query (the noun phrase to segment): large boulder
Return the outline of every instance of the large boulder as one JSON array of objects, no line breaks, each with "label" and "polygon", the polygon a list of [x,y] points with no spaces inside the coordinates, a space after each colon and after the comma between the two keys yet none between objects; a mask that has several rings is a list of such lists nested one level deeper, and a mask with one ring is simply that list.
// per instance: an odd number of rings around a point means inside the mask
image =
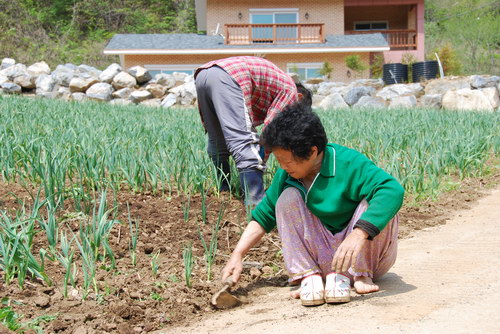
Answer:
[{"label": "large boulder", "polygon": [[153,108],[158,108],[162,107],[161,103],[161,99],[156,99],[157,98],[153,99],[149,99],[141,102],[140,103],[141,106],[145,106]]},{"label": "large boulder", "polygon": [[55,78],[52,75],[42,74],[37,79],[35,83],[36,85],[36,95],[41,96],[48,97],[52,97],[51,93],[53,92],[57,82]]},{"label": "large boulder", "polygon": [[73,71],[78,71],[78,66],[75,65],[71,63],[67,63],[63,65],[65,67],[72,70]]},{"label": "large boulder", "polygon": [[27,69],[25,65],[23,64],[14,64],[16,65],[12,65],[4,69],[0,70],[0,75],[2,75],[8,78],[8,79],[12,81],[18,74],[18,73],[22,73],[27,72]]},{"label": "large boulder", "polygon": [[71,79],[69,86],[69,88],[72,93],[79,92],[84,92],[90,87],[94,84],[98,82],[98,79],[95,78],[91,76],[86,78],[79,77],[75,77]]},{"label": "large boulder", "polygon": [[1,74],[0,75],[0,84],[5,83],[3,82],[8,82],[9,80],[7,77]]},{"label": "large boulder", "polygon": [[359,99],[359,101],[352,107],[359,108],[375,108],[377,109],[386,107],[386,100],[380,97],[364,96]]},{"label": "large boulder", "polygon": [[292,72],[293,73],[288,73],[288,74],[292,79],[295,83],[300,83],[300,77],[298,73]]},{"label": "large boulder", "polygon": [[134,90],[128,87],[126,87],[121,89],[120,89],[112,93],[112,96],[117,99],[128,99],[128,98],[133,91]]},{"label": "large boulder", "polygon": [[417,100],[415,96],[413,95],[409,95],[405,96],[399,96],[394,98],[390,100],[389,107],[392,108],[412,108],[416,106],[417,104]]},{"label": "large boulder", "polygon": [[118,105],[122,106],[125,105],[129,105],[133,103],[129,100],[127,99],[123,99],[119,98],[118,99],[114,99],[110,101],[110,104],[114,105]]},{"label": "large boulder", "polygon": [[90,87],[86,92],[86,94],[90,99],[98,101],[108,101],[111,99],[112,91],[113,93],[113,88],[110,84],[106,83],[96,83]]},{"label": "large boulder", "polygon": [[334,93],[334,94],[329,95],[323,99],[319,105],[320,108],[327,109],[342,109],[349,108],[349,106],[345,101],[343,97],[338,93]]},{"label": "large boulder", "polygon": [[[102,71],[97,69],[94,67],[88,65],[82,64],[77,67],[76,72],[79,75],[86,74],[90,76],[96,78],[94,79],[99,79],[100,74],[101,76]],[[85,75],[82,77],[86,77]]]},{"label": "large boulder", "polygon": [[312,97],[312,105],[315,106],[319,106],[322,101],[326,98],[326,96],[315,94],[313,94]]},{"label": "large boulder", "polygon": [[324,82],[319,84],[317,89],[316,92],[318,95],[322,95],[327,96],[334,93],[341,93],[339,94],[343,95],[346,93],[349,88],[345,83],[339,82]]},{"label": "large boulder", "polygon": [[15,64],[4,69],[0,71],[0,75],[7,77],[9,81],[10,81],[26,89],[30,89],[35,88],[35,81],[33,77],[29,74],[25,65],[23,64]]},{"label": "large boulder", "polygon": [[154,79],[152,83],[154,83],[165,86],[168,89],[172,88],[176,85],[176,81],[172,74],[158,73],[160,74],[156,74]]},{"label": "large boulder", "polygon": [[134,66],[128,70],[128,73],[134,77],[137,81],[140,84],[145,83],[152,79],[152,78],[148,70],[141,66]]},{"label": "large boulder", "polygon": [[10,58],[3,58],[0,66],[0,70],[6,69],[7,68],[16,64],[16,61],[14,59]]},{"label": "large boulder", "polygon": [[80,92],[76,92],[71,94],[71,100],[76,101],[82,102],[83,101],[88,100],[88,96],[84,93]]},{"label": "large boulder", "polygon": [[162,101],[161,104],[163,108],[167,108],[167,109],[171,107],[177,103],[177,95],[173,93],[169,93]]},{"label": "large boulder", "polygon": [[135,77],[126,72],[123,71],[119,73],[113,78],[112,84],[114,88],[118,90],[119,89],[127,87],[131,88],[136,86],[137,85],[137,81]]},{"label": "large boulder", "polygon": [[154,98],[160,98],[164,96],[167,92],[168,88],[164,86],[159,84],[149,84],[144,88],[152,94]]},{"label": "large boulder", "polygon": [[425,94],[428,95],[440,94],[442,95],[451,90],[457,90],[467,88],[471,88],[469,81],[469,78],[465,77],[466,78],[460,77],[444,77],[446,78],[430,80],[426,85],[425,90]]},{"label": "large boulder", "polygon": [[58,65],[55,70],[51,74],[55,80],[57,85],[68,87],[71,81],[71,80],[75,75],[75,70],[65,65]]},{"label": "large boulder", "polygon": [[181,104],[186,105],[192,104],[196,98],[197,96],[196,87],[194,82],[189,82],[182,85],[178,86],[177,86],[169,90],[170,93],[173,93],[177,95],[181,98]]},{"label": "large boulder", "polygon": [[122,67],[118,64],[114,63],[110,65],[99,75],[99,81],[109,83],[111,83],[113,79],[116,75],[122,71]]},{"label": "large boulder", "polygon": [[35,83],[35,79],[27,72],[22,72],[24,73],[18,73],[18,74],[13,80],[13,82],[25,89],[32,89],[36,87]]},{"label": "large boulder", "polygon": [[500,82],[500,77],[496,76],[476,75],[472,75],[470,78],[470,86],[473,88],[479,89],[489,87],[496,87],[497,83]]},{"label": "large boulder", "polygon": [[354,87],[348,90],[345,96],[344,97],[345,102],[349,105],[351,106],[358,102],[361,97],[364,96],[370,96],[373,90],[375,89],[362,86],[357,86],[359,87]]},{"label": "large boulder", "polygon": [[455,90],[451,90],[447,92],[443,95],[442,103],[443,109],[456,110],[472,110],[491,111],[495,111],[491,104],[484,92],[480,90],[473,90],[469,88],[465,88],[463,89]]},{"label": "large boulder", "polygon": [[27,72],[33,77],[35,78],[35,81],[40,75],[44,74],[48,75],[52,72],[49,66],[46,62],[42,61],[38,62],[31,65],[27,68]]},{"label": "large boulder", "polygon": [[21,86],[11,82],[6,82],[2,84],[1,83],[0,87],[3,91],[4,92],[10,94],[20,94],[22,90]]},{"label": "large boulder", "polygon": [[54,97],[60,99],[67,101],[69,101],[71,98],[71,93],[69,88],[61,86],[57,90]]},{"label": "large boulder", "polygon": [[500,106],[500,102],[499,93],[496,87],[494,85],[493,87],[489,87],[483,88],[480,90],[483,92],[493,108],[496,109]]},{"label": "large boulder", "polygon": [[139,90],[131,93],[128,99],[134,103],[137,104],[148,99],[152,98],[153,96],[149,91],[143,90]]},{"label": "large boulder", "polygon": [[422,107],[435,108],[441,108],[442,95],[440,94],[431,94],[429,95],[425,95],[420,98],[420,104]]},{"label": "large boulder", "polygon": [[350,84],[350,86],[355,87],[363,86],[366,87],[370,87],[376,90],[382,89],[385,85],[384,81],[380,78],[381,79],[360,79],[355,81]]},{"label": "large boulder", "polygon": [[410,84],[398,84],[390,85],[385,87],[375,95],[378,97],[380,97],[386,100],[390,100],[394,98],[400,96],[409,95],[420,96],[423,91],[423,86],[419,83],[414,83]]},{"label": "large boulder", "polygon": [[176,85],[182,85],[182,84],[186,83],[186,79],[188,76],[188,74],[183,72],[173,72],[172,74],[174,78],[176,81]]}]

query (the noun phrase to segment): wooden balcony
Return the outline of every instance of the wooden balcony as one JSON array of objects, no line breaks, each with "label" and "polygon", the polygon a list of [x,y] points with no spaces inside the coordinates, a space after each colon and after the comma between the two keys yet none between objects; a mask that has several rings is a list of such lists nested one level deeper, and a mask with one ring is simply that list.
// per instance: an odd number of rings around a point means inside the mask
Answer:
[{"label": "wooden balcony", "polygon": [[324,28],[324,24],[225,24],[224,29],[225,44],[237,45],[254,44],[293,44],[316,43],[325,43]]},{"label": "wooden balcony", "polygon": [[373,30],[361,31],[355,30],[357,31],[345,31],[345,34],[366,34],[381,33],[385,38],[390,46],[391,50],[417,50],[417,34],[416,30]]}]

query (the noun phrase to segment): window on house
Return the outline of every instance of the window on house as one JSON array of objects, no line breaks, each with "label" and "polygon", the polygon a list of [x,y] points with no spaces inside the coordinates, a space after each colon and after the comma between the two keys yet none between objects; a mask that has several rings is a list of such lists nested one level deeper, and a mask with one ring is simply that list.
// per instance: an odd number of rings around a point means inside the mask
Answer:
[{"label": "window on house", "polygon": [[323,65],[323,63],[288,63],[287,66],[287,72],[290,73],[297,73],[299,76],[301,80],[306,80],[314,78],[321,78],[322,76],[319,72]]},{"label": "window on house", "polygon": [[160,73],[171,74],[175,72],[179,72],[184,73],[191,75],[193,75],[196,68],[202,65],[190,65],[192,64],[186,65],[177,65],[173,64],[175,65],[144,65],[145,68],[149,71],[150,75],[154,78],[155,75]]},{"label": "window on house", "polygon": [[[250,24],[298,24],[298,9],[250,9]],[[254,43],[273,43],[275,38],[277,42],[293,41],[298,37],[297,26],[292,26],[290,27],[280,27],[276,29],[276,35],[273,37],[274,31],[272,27],[252,27],[252,39]]]},{"label": "window on house", "polygon": [[377,21],[373,22],[355,22],[354,25],[354,30],[387,30],[388,28],[388,22],[386,21]]}]

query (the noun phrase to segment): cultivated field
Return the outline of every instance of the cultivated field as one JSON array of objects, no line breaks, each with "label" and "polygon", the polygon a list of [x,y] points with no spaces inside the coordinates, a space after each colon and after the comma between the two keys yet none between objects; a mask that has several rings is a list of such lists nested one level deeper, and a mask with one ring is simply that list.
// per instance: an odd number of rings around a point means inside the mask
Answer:
[{"label": "cultivated field", "polygon": [[[192,320],[200,315],[215,311],[209,306],[209,297],[215,290],[220,271],[246,224],[249,210],[242,205],[237,195],[219,194],[215,171],[205,152],[205,135],[196,110],[169,110],[134,107],[121,107],[88,102],[80,103],[0,96],[0,290],[0,324],[19,332],[30,330],[49,333],[74,333],[79,326],[82,333],[143,333]],[[480,187],[498,181],[500,141],[500,114],[420,110],[328,110],[318,112],[324,122],[330,140],[359,150],[400,180],[408,192],[401,216],[403,237],[413,230],[441,222],[439,203],[451,203],[457,194],[469,201]],[[256,269],[245,269],[238,293],[252,303],[252,291],[263,285],[287,285],[277,233],[270,233],[245,259]],[[270,181],[278,165],[272,157],[265,181]],[[232,188],[239,189],[238,177],[233,177]]]}]

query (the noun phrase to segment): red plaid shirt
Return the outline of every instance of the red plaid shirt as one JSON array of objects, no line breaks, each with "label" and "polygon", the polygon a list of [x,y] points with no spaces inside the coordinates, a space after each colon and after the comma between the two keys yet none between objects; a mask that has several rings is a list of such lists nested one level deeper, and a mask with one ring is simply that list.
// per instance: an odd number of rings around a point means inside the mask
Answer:
[{"label": "red plaid shirt", "polygon": [[281,111],[290,104],[297,102],[298,98],[296,86],[292,78],[271,62],[265,59],[259,57],[243,56],[237,56],[208,62],[197,69],[195,75],[201,70],[217,65],[223,69],[238,83],[242,90],[247,110],[254,126],[263,124],[265,126]]}]

